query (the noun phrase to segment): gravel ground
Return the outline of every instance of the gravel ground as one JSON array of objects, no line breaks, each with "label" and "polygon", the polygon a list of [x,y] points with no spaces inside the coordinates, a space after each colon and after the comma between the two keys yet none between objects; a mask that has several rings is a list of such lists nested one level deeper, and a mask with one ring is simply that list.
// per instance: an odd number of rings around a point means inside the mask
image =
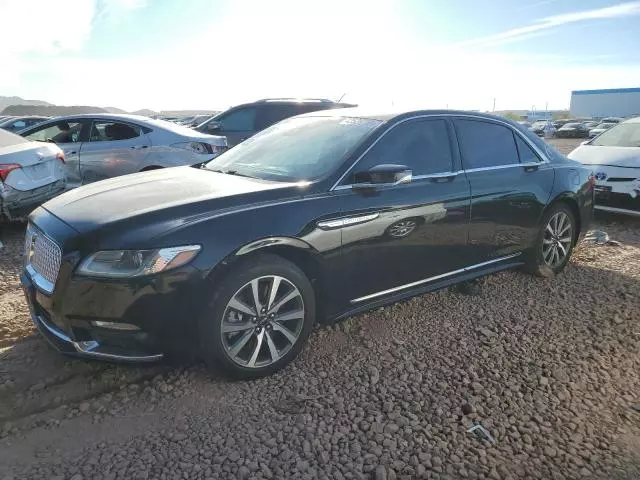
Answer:
[{"label": "gravel ground", "polygon": [[[480,478],[495,479],[640,479],[640,412],[633,409],[640,401],[640,221],[599,215],[593,228],[605,231],[622,245],[600,245],[584,240],[564,273],[553,279],[539,279],[517,272],[505,272],[486,278],[478,295],[470,296],[451,290],[437,292],[349,319],[333,328],[316,329],[301,357],[275,376],[250,382],[233,382],[209,377],[200,364],[135,367],[64,359],[33,334],[18,284],[22,230],[18,225],[0,232],[0,371],[0,479],[243,479],[256,478],[347,479]],[[474,420],[489,430],[494,443],[466,432]],[[576,143],[558,142],[565,151]]]}]

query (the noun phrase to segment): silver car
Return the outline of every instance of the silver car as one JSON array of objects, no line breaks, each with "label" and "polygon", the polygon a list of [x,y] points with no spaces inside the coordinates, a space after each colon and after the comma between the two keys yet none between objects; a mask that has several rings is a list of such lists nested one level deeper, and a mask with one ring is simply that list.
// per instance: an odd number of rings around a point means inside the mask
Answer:
[{"label": "silver car", "polygon": [[176,166],[193,165],[207,161],[215,157],[227,149],[226,137],[205,134],[169,122],[136,115],[88,114],[56,118],[18,132],[28,140],[53,142],[63,150],[65,157],[65,173],[68,189],[100,180],[137,172]]}]

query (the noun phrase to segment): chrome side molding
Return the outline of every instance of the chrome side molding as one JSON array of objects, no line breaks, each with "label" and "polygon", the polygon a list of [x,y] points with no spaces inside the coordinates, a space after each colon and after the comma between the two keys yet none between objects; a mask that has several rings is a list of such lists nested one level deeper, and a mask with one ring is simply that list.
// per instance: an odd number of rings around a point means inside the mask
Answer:
[{"label": "chrome side molding", "polygon": [[502,257],[463,268],[417,281],[395,287],[351,300],[350,303],[354,304],[399,291],[407,289],[455,275],[482,267],[488,265],[496,263],[513,258],[521,255],[521,252],[520,252]]}]

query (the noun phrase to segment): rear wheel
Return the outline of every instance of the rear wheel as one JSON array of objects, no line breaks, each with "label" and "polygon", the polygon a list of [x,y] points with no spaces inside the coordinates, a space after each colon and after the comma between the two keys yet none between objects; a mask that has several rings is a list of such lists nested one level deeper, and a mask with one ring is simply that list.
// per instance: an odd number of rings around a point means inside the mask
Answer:
[{"label": "rear wheel", "polygon": [[545,215],[542,224],[542,229],[539,233],[534,247],[529,256],[526,267],[531,273],[541,276],[549,276],[559,273],[567,264],[572,253],[576,236],[576,219],[570,208],[563,204],[558,204],[550,209]]},{"label": "rear wheel", "polygon": [[296,357],[306,342],[315,322],[315,300],[312,286],[302,271],[293,263],[273,255],[262,255],[244,263],[239,263],[238,270],[225,277],[220,287],[214,294],[208,309],[199,324],[202,356],[210,368],[236,378],[256,378],[276,372]]}]

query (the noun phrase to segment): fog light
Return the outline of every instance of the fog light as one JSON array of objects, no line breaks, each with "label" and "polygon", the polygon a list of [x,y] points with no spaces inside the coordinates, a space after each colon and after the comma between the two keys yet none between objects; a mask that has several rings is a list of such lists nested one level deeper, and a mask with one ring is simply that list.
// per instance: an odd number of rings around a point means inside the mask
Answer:
[{"label": "fog light", "polygon": [[100,321],[92,321],[92,324],[96,326],[101,328],[117,330],[124,331],[137,331],[141,329],[136,326],[131,324],[114,322]]}]

